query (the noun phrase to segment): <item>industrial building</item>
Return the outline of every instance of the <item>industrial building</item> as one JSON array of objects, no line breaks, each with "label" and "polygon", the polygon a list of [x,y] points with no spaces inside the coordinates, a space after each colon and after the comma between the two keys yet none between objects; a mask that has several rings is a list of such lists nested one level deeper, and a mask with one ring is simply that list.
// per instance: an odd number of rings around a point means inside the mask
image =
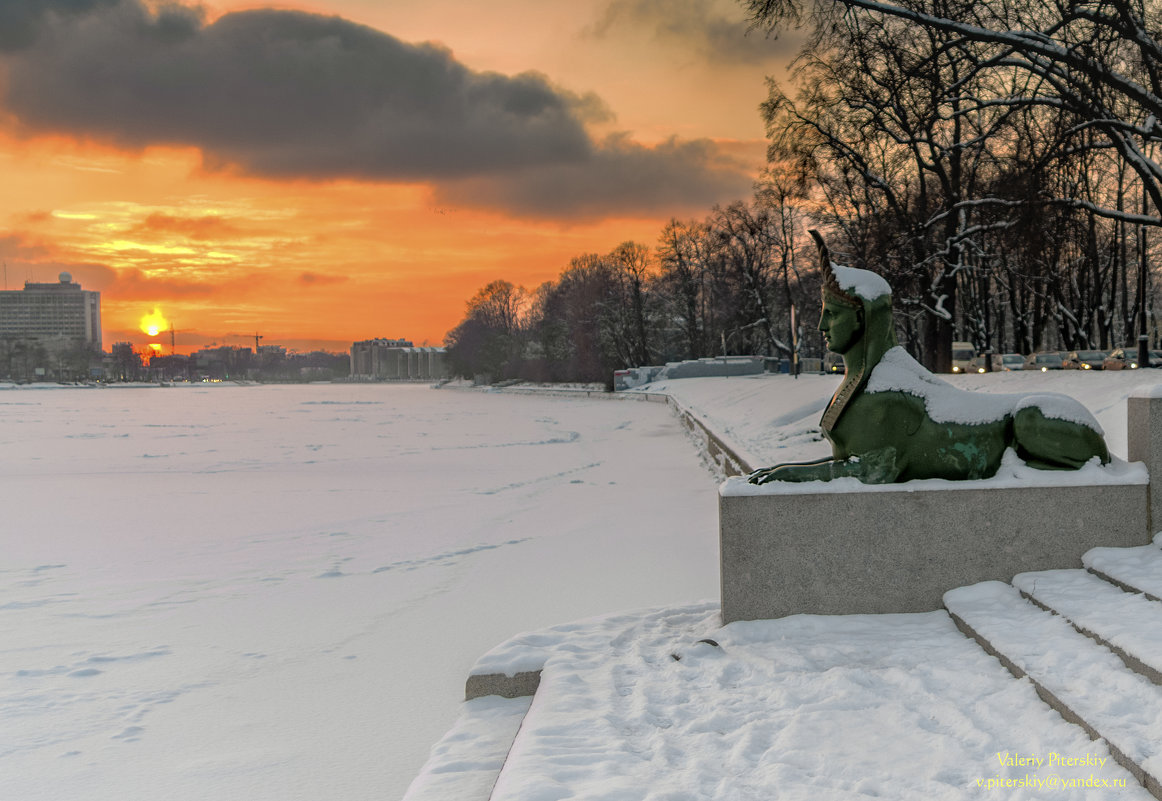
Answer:
[{"label": "industrial building", "polygon": [[409,340],[377,338],[354,343],[350,348],[351,377],[378,380],[436,380],[448,377],[444,348],[434,347],[416,347]]},{"label": "industrial building", "polygon": [[50,347],[82,343],[97,351],[101,350],[100,292],[83,290],[68,272],[61,272],[58,283],[40,283],[26,282],[22,290],[0,290],[0,339],[33,340]]}]

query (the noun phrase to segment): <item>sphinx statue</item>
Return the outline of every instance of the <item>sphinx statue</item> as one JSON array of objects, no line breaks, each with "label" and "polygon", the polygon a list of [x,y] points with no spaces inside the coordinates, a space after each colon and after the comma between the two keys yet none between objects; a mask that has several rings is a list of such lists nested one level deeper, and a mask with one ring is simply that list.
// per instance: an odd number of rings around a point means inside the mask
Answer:
[{"label": "sphinx statue", "polygon": [[983,479],[995,475],[1008,448],[1030,467],[1048,470],[1075,470],[1091,462],[1109,463],[1110,457],[1099,425],[1086,408],[1070,397],[1056,394],[1008,395],[969,392],[955,388],[920,365],[897,343],[892,315],[891,287],[876,273],[833,264],[818,232],[810,231],[819,249],[823,276],[823,309],[818,327],[829,349],[844,356],[845,376],[821,417],[820,428],[832,447],[832,458],[812,462],[782,464],[754,471],[748,478],[751,483],[816,481],[848,477],[875,484],[934,478],[954,480]]}]

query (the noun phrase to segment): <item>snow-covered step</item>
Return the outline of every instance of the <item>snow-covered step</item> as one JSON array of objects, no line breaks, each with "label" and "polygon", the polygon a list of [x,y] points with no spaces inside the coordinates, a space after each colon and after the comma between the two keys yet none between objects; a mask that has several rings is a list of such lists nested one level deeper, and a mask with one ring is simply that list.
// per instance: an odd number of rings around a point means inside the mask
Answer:
[{"label": "snow-covered step", "polygon": [[1127,668],[1115,654],[1078,631],[1063,617],[1044,611],[1022,597],[1016,588],[1000,582],[986,582],[949,591],[943,601],[957,623],[1017,676],[1028,676],[1043,699],[1067,719],[1083,727],[1094,739],[1105,738],[1115,759],[1135,776],[1156,798],[1162,798],[1162,703],[1162,688]]},{"label": "snow-covered step", "polygon": [[1141,594],[1128,592],[1085,570],[1054,570],[1019,574],[1013,578],[1012,584],[1035,602],[1066,618],[1079,630],[1114,651],[1129,667],[1157,684],[1162,684],[1162,603],[1152,600]]},{"label": "snow-covered step", "polygon": [[1120,586],[1145,593],[1153,599],[1162,599],[1162,546],[1162,534],[1158,534],[1152,545],[1129,548],[1100,547],[1092,549],[1083,556],[1083,565],[1092,571]]},{"label": "snow-covered step", "polygon": [[460,718],[440,741],[432,747],[427,763],[405,793],[403,801],[488,801],[506,760],[514,739],[532,702],[532,697],[506,699],[496,695],[466,701]]}]

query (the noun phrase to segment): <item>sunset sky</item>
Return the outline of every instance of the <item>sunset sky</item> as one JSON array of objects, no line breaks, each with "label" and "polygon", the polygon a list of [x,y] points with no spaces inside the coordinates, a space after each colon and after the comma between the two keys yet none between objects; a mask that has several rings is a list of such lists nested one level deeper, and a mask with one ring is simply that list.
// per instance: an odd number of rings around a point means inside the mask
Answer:
[{"label": "sunset sky", "polygon": [[792,45],[747,32],[742,12],[732,0],[314,0],[278,4],[217,0],[201,5],[122,0],[5,0],[0,5],[0,247],[9,290],[68,271],[86,289],[101,290],[105,348],[116,341],[149,342],[138,322],[156,308],[173,324],[179,353],[210,344],[253,345],[254,332],[288,348],[345,350],[352,341],[384,335],[437,345],[462,316],[465,301],[483,284],[500,277],[531,288],[557,275],[576,254],[608,251],[628,238],[652,245],[667,218],[704,217],[714,203],[746,198],[762,165],[765,142],[757,106],[765,98],[764,76],[783,73]]}]

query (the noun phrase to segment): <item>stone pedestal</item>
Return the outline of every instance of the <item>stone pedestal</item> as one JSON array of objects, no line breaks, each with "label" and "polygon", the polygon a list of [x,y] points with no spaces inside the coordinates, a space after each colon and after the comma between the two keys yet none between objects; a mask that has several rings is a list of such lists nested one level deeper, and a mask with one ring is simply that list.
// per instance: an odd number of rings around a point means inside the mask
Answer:
[{"label": "stone pedestal", "polygon": [[958,482],[922,481],[868,487],[852,479],[824,483],[749,485],[742,478],[728,479],[720,490],[721,589],[723,621],[775,618],[798,613],[833,614],[922,612],[941,608],[943,594],[951,589],[987,580],[1009,581],[1016,573],[1057,568],[1081,568],[1081,555],[1094,546],[1133,546],[1149,544],[1147,476],[1142,465],[1121,463],[1108,469],[1087,468],[1083,471],[1042,473],[1034,486],[1012,486],[1014,479]]},{"label": "stone pedestal", "polygon": [[1149,527],[1151,532],[1155,532],[1158,523],[1162,523],[1162,384],[1151,387],[1144,387],[1130,396],[1127,409],[1128,457],[1131,461],[1144,463],[1150,475],[1159,479],[1151,482],[1149,493]]}]

